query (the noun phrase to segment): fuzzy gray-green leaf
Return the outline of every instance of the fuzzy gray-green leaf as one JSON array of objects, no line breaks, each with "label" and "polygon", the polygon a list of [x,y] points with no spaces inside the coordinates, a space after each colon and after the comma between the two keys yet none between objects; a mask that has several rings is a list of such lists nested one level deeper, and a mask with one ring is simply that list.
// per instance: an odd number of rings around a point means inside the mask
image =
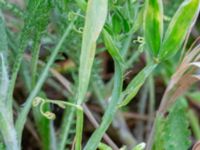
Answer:
[{"label": "fuzzy gray-green leaf", "polygon": [[189,148],[190,144],[189,138],[190,134],[189,128],[188,130],[189,124],[187,118],[187,112],[186,114],[187,109],[187,105],[185,105],[185,103],[184,99],[181,99],[176,102],[170,111],[165,123],[165,129],[164,140],[164,144],[165,150],[186,150]]},{"label": "fuzzy gray-green leaf", "polygon": [[78,103],[82,103],[83,100],[85,96],[88,86],[92,67],[96,49],[96,42],[104,25],[106,19],[107,13],[108,1],[106,0],[101,1],[97,0],[89,0],[88,3],[86,15],[85,25],[84,27],[82,43],[81,54],[80,58],[79,77],[78,96]]},{"label": "fuzzy gray-green leaf", "polygon": [[160,55],[160,59],[166,59],[176,54],[183,42],[189,29],[191,28],[194,23],[199,11],[200,1],[198,0],[188,0],[182,3],[182,4],[177,11],[172,19],[166,32],[161,50]]},{"label": "fuzzy gray-green leaf", "polygon": [[9,83],[9,78],[7,69],[5,61],[6,60],[4,55],[2,54],[4,53],[0,53],[0,102],[1,100],[5,101],[7,94],[8,87]]},{"label": "fuzzy gray-green leaf", "polygon": [[7,41],[7,37],[5,29],[4,19],[0,11],[0,34],[1,32],[0,41],[0,100],[1,102],[5,101],[6,95],[7,97],[7,93],[9,82],[9,78],[6,63],[7,65],[6,60],[7,60],[6,57],[6,53],[8,49]]},{"label": "fuzzy gray-green leaf", "polygon": [[144,22],[144,27],[145,41],[148,47],[154,55],[157,55],[159,51],[162,41],[163,29],[163,7],[162,0],[147,0],[145,5]]},{"label": "fuzzy gray-green leaf", "polygon": [[8,50],[8,48],[7,43],[8,45],[7,41],[7,37],[5,29],[4,19],[2,14],[0,10],[0,35],[1,33],[0,40],[0,52],[4,52]]}]

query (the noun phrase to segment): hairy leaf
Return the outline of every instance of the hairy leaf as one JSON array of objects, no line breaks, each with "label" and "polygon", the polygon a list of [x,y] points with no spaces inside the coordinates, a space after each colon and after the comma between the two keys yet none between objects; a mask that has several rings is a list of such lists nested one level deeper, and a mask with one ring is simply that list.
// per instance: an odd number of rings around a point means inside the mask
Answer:
[{"label": "hairy leaf", "polygon": [[[48,24],[50,12],[52,6],[51,1],[47,0],[40,0],[36,1],[32,0],[34,1],[29,1],[29,3],[28,7],[30,10],[28,14],[27,15],[28,18],[25,19],[27,23],[30,19],[29,20],[29,16],[33,16],[30,18],[34,18],[30,23],[29,28],[32,35],[33,40],[32,57],[32,87],[34,87],[36,80],[37,68],[37,64],[39,56],[40,46],[40,41],[42,34],[45,30]],[[35,7],[32,7],[33,6]]]},{"label": "hairy leaf", "polygon": [[164,131],[165,123],[165,118],[162,117],[164,116],[157,115],[155,122],[155,129],[154,142],[152,150],[164,150],[164,139],[165,129]]},{"label": "hairy leaf", "polygon": [[162,41],[163,29],[163,7],[162,0],[147,0],[145,5],[144,22],[144,27],[145,41],[147,45],[154,55],[157,55],[159,51]]},{"label": "hairy leaf", "polygon": [[23,56],[23,55],[29,39],[33,36],[34,37],[35,35],[43,31],[45,24],[46,26],[46,20],[48,20],[48,17],[51,4],[51,0],[29,0],[28,2],[27,11],[25,15],[24,20],[25,23],[20,37],[20,41],[19,45],[17,49],[18,50],[17,53],[15,60],[15,62],[12,69],[12,75],[9,87],[8,96],[8,104],[9,111],[12,115],[12,98],[14,87],[18,72],[19,71]]},{"label": "hairy leaf", "polygon": [[187,104],[185,100],[184,99],[180,99],[175,102],[175,103],[171,108],[167,117],[167,118],[162,117],[164,116],[157,116],[156,122],[155,133],[155,137],[154,141],[153,150],[186,150],[189,148],[190,144],[189,138],[190,134],[190,132],[188,128],[189,124],[188,123],[186,110],[187,108]]},{"label": "hairy leaf", "polygon": [[161,50],[159,55],[160,59],[166,59],[176,54],[178,50],[182,44],[185,38],[188,31],[192,26],[193,25],[198,14],[200,5],[200,1],[198,0],[188,0],[182,3],[182,4],[177,11],[172,19],[166,32]]},{"label": "hairy leaf", "polygon": [[5,29],[4,19],[0,10],[0,34],[1,32],[0,41],[0,52],[4,52],[8,50],[8,46],[7,43],[8,45],[7,41],[7,37]]},{"label": "hairy leaf", "polygon": [[7,37],[5,29],[4,20],[2,15],[0,11],[0,34],[1,32],[0,41],[0,100],[1,102],[5,102],[5,99],[7,95],[8,86],[9,84],[9,79],[8,72],[6,64],[7,62],[6,63],[7,57],[6,59],[6,54],[8,50],[8,48]]},{"label": "hairy leaf", "polygon": [[189,148],[190,144],[189,138],[190,134],[190,132],[188,128],[188,122],[186,112],[187,106],[186,101],[183,100],[185,99],[180,99],[182,100],[177,100],[177,101],[171,109],[165,123],[165,127],[164,142],[164,146],[165,150],[186,150]]},{"label": "hairy leaf", "polygon": [[81,54],[80,58],[79,77],[78,96],[78,102],[79,104],[83,102],[88,86],[92,67],[96,49],[96,41],[104,25],[106,19],[107,13],[108,2],[107,0],[101,1],[93,0],[89,0],[88,3],[86,15],[85,25],[84,27],[82,43]]},{"label": "hairy leaf", "polygon": [[17,16],[19,16],[23,18],[24,16],[23,15],[23,11],[17,6],[5,0],[0,0],[0,8],[5,9],[7,9],[11,11]]},{"label": "hairy leaf", "polygon": [[33,33],[33,34],[42,32],[46,26],[48,22],[49,18],[49,12],[51,8],[52,4],[53,3],[49,0],[29,0],[28,7],[27,5],[27,10],[28,10],[25,17],[26,28]]},{"label": "hairy leaf", "polygon": [[8,87],[9,83],[9,78],[7,69],[5,61],[5,57],[2,52],[1,54],[0,52],[0,99],[1,103],[3,101],[5,102],[7,94]]}]

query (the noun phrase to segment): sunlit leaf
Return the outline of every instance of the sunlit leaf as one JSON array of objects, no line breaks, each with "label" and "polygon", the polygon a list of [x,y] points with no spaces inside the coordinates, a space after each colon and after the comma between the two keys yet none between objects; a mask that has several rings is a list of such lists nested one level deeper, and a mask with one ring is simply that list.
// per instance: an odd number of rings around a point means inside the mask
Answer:
[{"label": "sunlit leaf", "polygon": [[166,59],[176,54],[179,49],[181,46],[185,38],[187,33],[194,23],[199,11],[200,1],[198,0],[188,0],[182,3],[182,4],[177,11],[172,19],[166,32],[161,50],[160,54],[159,55],[160,59]]},{"label": "sunlit leaf", "polygon": [[95,54],[96,46],[96,41],[104,25],[105,21],[106,20],[108,3],[107,0],[100,1],[96,0],[89,0],[88,3],[86,15],[85,25],[84,27],[82,43],[81,54],[80,58],[79,77],[78,96],[78,103],[82,103],[82,102],[84,98],[88,87],[91,71]]},{"label": "sunlit leaf", "polygon": [[145,5],[144,22],[144,27],[145,41],[147,45],[154,55],[157,55],[161,46],[162,41],[163,29],[163,7],[162,0],[147,0]]}]

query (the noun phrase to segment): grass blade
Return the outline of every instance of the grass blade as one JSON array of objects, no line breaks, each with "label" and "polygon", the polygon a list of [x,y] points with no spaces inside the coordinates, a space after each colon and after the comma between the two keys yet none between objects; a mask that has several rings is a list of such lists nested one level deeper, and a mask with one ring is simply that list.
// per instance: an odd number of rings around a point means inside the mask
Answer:
[{"label": "grass blade", "polygon": [[120,99],[120,94],[122,89],[122,85],[123,79],[122,70],[120,65],[116,60],[115,63],[115,69],[114,82],[114,86],[112,94],[111,99],[104,115],[102,121],[100,125],[95,131],[92,135],[84,148],[84,150],[93,150],[97,148],[100,142],[102,137],[110,125],[115,115],[115,113],[117,109],[117,107],[116,107]]},{"label": "grass blade", "polygon": [[101,1],[93,0],[89,0],[88,3],[86,15],[85,25],[84,27],[82,43],[81,54],[80,58],[79,75],[79,81],[77,99],[77,103],[80,104],[83,102],[88,87],[90,76],[94,58],[95,54],[96,46],[96,41],[104,25],[106,19],[107,13],[108,2],[107,0]]}]

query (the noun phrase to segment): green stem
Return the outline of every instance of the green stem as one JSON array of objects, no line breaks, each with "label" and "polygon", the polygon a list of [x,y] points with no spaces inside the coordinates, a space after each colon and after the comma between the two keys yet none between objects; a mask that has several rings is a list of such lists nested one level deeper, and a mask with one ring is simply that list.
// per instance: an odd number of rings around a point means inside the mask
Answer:
[{"label": "green stem", "polygon": [[73,20],[65,31],[62,37],[52,53],[49,60],[44,69],[41,75],[40,74],[40,78],[36,84],[36,85],[27,99],[25,105],[22,110],[19,114],[19,115],[16,122],[16,128],[19,141],[21,142],[22,130],[23,132],[24,124],[25,124],[28,113],[30,110],[33,99],[34,99],[40,90],[46,79],[48,75],[49,70],[51,66],[54,62],[57,55],[60,49],[66,38],[72,29],[73,27],[74,22],[76,19],[75,17],[74,20]]},{"label": "green stem", "polygon": [[5,107],[1,107],[0,114],[0,130],[5,143],[6,147],[7,150],[19,150],[17,138],[16,133],[16,131],[12,122],[8,119],[9,117],[7,111],[6,112]]},{"label": "green stem", "polygon": [[100,125],[95,131],[92,135],[84,148],[84,150],[93,150],[97,148],[99,143],[100,143],[102,137],[108,128],[112,121],[115,115],[116,109],[117,111],[117,106],[120,99],[119,99],[122,88],[122,83],[123,77],[121,68],[119,63],[115,61],[115,68],[114,83],[114,87],[111,99],[111,101],[110,101],[107,109]]},{"label": "green stem", "polygon": [[21,38],[20,38],[21,40],[19,48],[15,61],[14,65],[12,69],[12,74],[11,79],[9,85],[7,99],[7,105],[9,114],[12,119],[13,110],[12,109],[13,93],[14,89],[17,76],[17,75],[19,71],[23,56],[27,41],[27,40],[24,36],[26,31],[23,31]]},{"label": "green stem", "polygon": [[32,88],[35,86],[36,79],[37,69],[38,60],[39,58],[40,46],[40,35],[37,34],[34,41],[33,47],[32,60],[31,65],[32,63],[32,84],[31,82]]},{"label": "green stem", "polygon": [[83,116],[84,118],[83,114],[83,110],[80,106],[81,109],[77,109],[76,114],[77,115],[76,122],[76,140],[75,149],[77,150],[81,150],[82,138],[83,123]]},{"label": "green stem", "polygon": [[71,108],[69,113],[68,115],[64,115],[61,129],[59,138],[58,143],[59,141],[58,146],[58,150],[64,150],[65,148],[66,142],[69,135],[70,129],[72,125],[73,120],[75,113],[75,109],[73,108]]},{"label": "green stem", "polygon": [[188,115],[188,117],[190,121],[190,125],[197,140],[200,140],[200,132],[199,121],[196,115],[193,110],[189,110]]}]

